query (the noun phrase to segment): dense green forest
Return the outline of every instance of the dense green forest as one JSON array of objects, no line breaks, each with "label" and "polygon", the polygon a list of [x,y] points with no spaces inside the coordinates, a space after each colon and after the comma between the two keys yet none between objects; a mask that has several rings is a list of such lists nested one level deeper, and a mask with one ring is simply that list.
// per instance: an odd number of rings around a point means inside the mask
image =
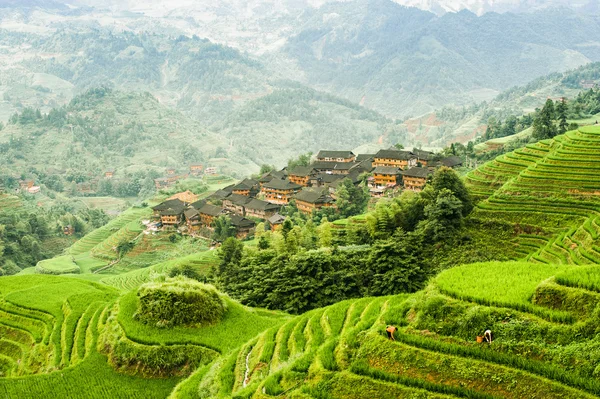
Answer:
[{"label": "dense green forest", "polygon": [[[216,284],[244,304],[298,313],[337,302],[344,299],[403,292],[413,292],[422,288],[428,278],[443,269],[469,261],[480,261],[492,259],[509,259],[512,253],[508,242],[513,234],[512,226],[496,221],[488,221],[470,217],[473,204],[468,191],[454,170],[442,168],[436,172],[430,185],[422,193],[404,192],[401,196],[388,201],[380,201],[374,210],[359,217],[330,222],[326,217],[316,221],[320,215],[308,219],[296,213],[285,222],[281,230],[261,232],[259,224],[257,234],[258,244],[256,248],[246,247],[234,238],[226,239],[221,250],[221,264],[212,271]],[[506,245],[497,245],[498,236],[504,238]]]}]

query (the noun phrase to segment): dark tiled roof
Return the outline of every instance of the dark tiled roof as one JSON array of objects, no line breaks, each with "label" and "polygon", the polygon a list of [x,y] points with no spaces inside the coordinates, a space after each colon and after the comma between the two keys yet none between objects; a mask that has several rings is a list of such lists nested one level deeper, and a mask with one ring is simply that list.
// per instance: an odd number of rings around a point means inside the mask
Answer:
[{"label": "dark tiled roof", "polygon": [[356,163],[352,162],[336,162],[320,161],[314,163],[311,165],[314,169],[319,170],[348,170],[357,165]]},{"label": "dark tiled roof", "polygon": [[328,203],[335,201],[323,191],[312,190],[308,189],[303,189],[293,197],[297,200],[313,204]]},{"label": "dark tiled roof", "polygon": [[260,177],[259,182],[261,183],[265,183],[270,181],[275,178],[278,179],[285,179],[287,172],[283,170],[281,171],[272,171],[265,174]]},{"label": "dark tiled roof", "polygon": [[257,180],[249,179],[244,179],[237,184],[232,187],[232,191],[235,190],[249,190],[253,188],[258,185],[258,181]]},{"label": "dark tiled roof", "polygon": [[209,196],[208,199],[213,200],[221,200],[226,198],[231,195],[231,192],[230,192],[223,190],[217,190],[217,191]]},{"label": "dark tiled roof", "polygon": [[374,169],[373,173],[375,174],[392,175],[396,175],[400,174],[401,170],[400,168],[396,167],[379,166]]},{"label": "dark tiled roof", "polygon": [[406,160],[417,158],[414,154],[408,151],[404,151],[393,149],[388,149],[386,150],[380,150],[376,155],[375,153],[375,158]]},{"label": "dark tiled roof", "polygon": [[401,172],[402,175],[410,177],[426,178],[430,175],[432,175],[432,173],[428,168],[418,167],[414,167],[412,168]]},{"label": "dark tiled roof", "polygon": [[196,218],[198,218],[199,214],[197,210],[193,208],[188,208],[184,213],[186,220],[190,220]]},{"label": "dark tiled roof", "polygon": [[189,205],[197,210],[201,208],[208,202],[205,200],[200,200]]},{"label": "dark tiled roof", "polygon": [[285,222],[286,217],[279,214],[280,213],[275,213],[274,215],[269,218],[268,219],[269,223],[272,224],[278,224],[283,223],[284,220]]},{"label": "dark tiled roof", "polygon": [[280,205],[274,204],[264,201],[257,199],[252,199],[246,204],[245,205],[246,209],[258,210],[263,211],[272,210],[276,210],[280,209]]},{"label": "dark tiled roof", "polygon": [[165,211],[168,209],[179,209],[179,208],[183,211],[184,208],[185,210],[185,203],[179,199],[171,199],[173,200],[168,200],[163,202],[160,204],[153,207],[152,209],[156,211]]},{"label": "dark tiled roof", "polygon": [[287,180],[274,179],[264,184],[263,187],[272,189],[289,190],[299,189],[303,186],[298,185]]},{"label": "dark tiled roof", "polygon": [[253,199],[250,197],[238,194],[232,194],[223,200],[226,201],[230,201],[234,204],[236,205],[243,206],[251,201]]},{"label": "dark tiled roof", "polygon": [[439,162],[445,166],[449,167],[453,167],[458,166],[463,164],[463,159],[458,156],[452,156],[444,158]]},{"label": "dark tiled roof", "polygon": [[315,176],[315,179],[323,183],[332,183],[338,180],[342,180],[348,176],[345,175],[337,174],[319,173],[319,174]]},{"label": "dark tiled roof", "polygon": [[371,160],[374,158],[375,154],[358,154],[356,157],[356,162],[362,162],[367,160]]},{"label": "dark tiled roof", "polygon": [[353,157],[355,155],[350,151],[337,151],[321,150],[317,155],[317,159],[328,158],[343,158],[345,159]]},{"label": "dark tiled roof", "polygon": [[302,176],[309,176],[314,170],[314,168],[310,166],[296,166],[296,167],[289,171],[287,175]]},{"label": "dark tiled roof", "polygon": [[418,159],[427,160],[427,161],[433,159],[434,155],[435,155],[433,152],[421,150],[419,149],[413,149],[412,153],[418,157]]},{"label": "dark tiled roof", "polygon": [[211,216],[218,216],[224,213],[223,209],[220,207],[209,204],[205,204],[203,207],[198,210],[199,213]]},{"label": "dark tiled roof", "polygon": [[230,215],[231,223],[231,224],[237,228],[251,228],[255,226],[255,222],[249,219],[236,215]]}]

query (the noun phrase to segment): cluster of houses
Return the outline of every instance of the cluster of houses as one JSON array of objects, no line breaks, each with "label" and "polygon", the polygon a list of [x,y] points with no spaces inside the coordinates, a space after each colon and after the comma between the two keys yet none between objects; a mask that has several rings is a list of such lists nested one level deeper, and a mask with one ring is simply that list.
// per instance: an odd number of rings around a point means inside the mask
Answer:
[{"label": "cluster of houses", "polygon": [[442,165],[453,167],[463,165],[460,157],[448,157],[437,160],[434,153],[418,150],[406,151],[395,148],[381,150],[375,154],[362,154],[356,155],[350,151],[320,151],[310,165],[268,172],[257,179],[248,178],[220,190],[203,200],[199,200],[191,192],[179,193],[153,208],[155,217],[165,228],[177,228],[189,234],[200,234],[205,229],[211,231],[214,227],[214,220],[222,215],[228,215],[239,239],[252,233],[256,220],[266,221],[271,226],[277,226],[286,219],[278,213],[282,207],[294,201],[299,211],[308,214],[319,209],[335,206],[337,188],[345,179],[349,179],[355,184],[359,184],[367,176],[367,183],[372,197],[381,197],[390,191],[400,188],[416,191],[421,191],[436,168]]}]

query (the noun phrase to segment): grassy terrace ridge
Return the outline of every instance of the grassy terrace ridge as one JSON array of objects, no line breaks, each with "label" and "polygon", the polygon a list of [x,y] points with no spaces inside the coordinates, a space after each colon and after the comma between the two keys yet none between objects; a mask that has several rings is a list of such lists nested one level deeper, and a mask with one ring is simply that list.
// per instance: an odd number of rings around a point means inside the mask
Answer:
[{"label": "grassy terrace ridge", "polygon": [[[583,265],[599,263],[598,240],[599,227],[596,220],[600,214],[600,199],[597,195],[600,189],[600,126],[584,126],[575,131],[570,131],[551,140],[545,140],[496,158],[468,174],[465,181],[479,202],[476,213],[478,217],[503,219],[527,226],[527,230],[536,231],[538,235],[544,231],[553,236],[545,244],[537,248],[525,245],[518,250],[525,255],[523,259],[534,263]],[[542,234],[547,239],[549,234]]]},{"label": "grassy terrace ridge", "polygon": [[[570,272],[575,267],[538,265],[525,262],[492,262],[458,267],[442,273],[426,290],[416,294],[348,300],[292,318],[277,328],[271,328],[227,356],[199,369],[177,386],[169,398],[260,398],[281,396],[299,398],[383,398],[393,394],[401,397],[478,398],[593,398],[600,394],[600,383],[593,377],[583,377],[581,370],[550,361],[541,361],[533,343],[528,354],[514,352],[509,346],[520,325],[531,335],[538,329],[545,330],[554,325],[563,334],[576,331],[591,320],[583,319],[574,324],[555,324],[537,316],[543,305],[534,305],[532,300],[551,277]],[[475,336],[483,333],[484,324],[495,332],[495,342],[491,345],[475,343]],[[394,343],[385,337],[385,329],[390,323],[400,327]],[[482,269],[491,271],[486,283],[476,284],[482,276]],[[494,316],[483,323],[477,319],[476,313]],[[593,333],[578,339],[577,346],[594,337]],[[500,297],[502,303],[494,304],[489,298]],[[531,343],[523,336],[523,345]],[[550,313],[556,309],[545,308]],[[489,286],[494,279],[496,286]]]}]

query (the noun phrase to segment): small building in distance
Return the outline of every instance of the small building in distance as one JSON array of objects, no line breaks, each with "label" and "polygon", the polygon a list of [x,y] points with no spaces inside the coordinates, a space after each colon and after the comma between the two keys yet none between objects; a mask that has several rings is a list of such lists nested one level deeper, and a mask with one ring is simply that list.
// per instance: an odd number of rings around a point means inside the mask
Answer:
[{"label": "small building in distance", "polygon": [[109,169],[104,172],[104,178],[108,179],[112,179],[114,177],[115,171],[114,169]]},{"label": "small building in distance", "polygon": [[385,166],[376,166],[373,172],[373,181],[375,186],[380,188],[383,187],[392,187],[400,184],[402,181],[401,169],[397,167]]},{"label": "small building in distance", "polygon": [[449,157],[443,158],[439,163],[444,166],[446,166],[450,168],[455,168],[463,165],[463,161],[461,157],[457,156],[451,156]]},{"label": "small building in distance", "polygon": [[292,196],[298,192],[303,187],[295,183],[293,183],[288,180],[282,180],[275,178],[267,183],[263,183],[261,192],[265,197],[266,201],[276,204],[288,204]]},{"label": "small building in distance", "polygon": [[193,207],[191,207],[184,211],[184,215],[188,232],[192,234],[198,232],[202,226],[198,210]]},{"label": "small building in distance", "polygon": [[244,205],[245,211],[245,217],[253,217],[261,219],[268,219],[272,216],[276,214],[281,209],[280,205],[271,203],[257,199],[252,199]]},{"label": "small building in distance", "polygon": [[216,175],[218,170],[217,167],[208,167],[204,170],[204,174],[209,175]]},{"label": "small building in distance", "polygon": [[283,224],[283,223],[286,219],[286,217],[279,214],[280,213],[275,213],[274,215],[268,218],[268,221],[270,225],[272,230],[274,230],[279,226]]},{"label": "small building in distance", "polygon": [[167,226],[176,227],[181,223],[183,219],[183,215],[187,205],[179,199],[171,199],[173,200],[168,200],[152,208],[154,213],[153,212],[153,217],[158,218],[164,227],[169,227]]},{"label": "small building in distance", "polygon": [[314,172],[314,168],[310,166],[297,166],[288,172],[288,179],[293,183],[306,187],[310,185],[310,179]]},{"label": "small building in distance", "polygon": [[317,154],[316,158],[318,162],[355,162],[356,156],[353,152],[349,151],[338,151],[322,150]]},{"label": "small building in distance", "polygon": [[305,188],[293,196],[294,200],[299,211],[306,214],[310,214],[313,210],[317,210],[326,207],[331,207],[335,205],[335,200],[329,195],[327,190],[319,190],[307,189]]},{"label": "small building in distance", "polygon": [[198,201],[199,196],[188,190],[187,191],[178,193],[168,198],[167,200],[179,199],[187,205],[195,202]]},{"label": "small building in distance", "polygon": [[197,176],[203,173],[204,168],[203,164],[196,163],[198,164],[190,164],[189,169],[190,174]]},{"label": "small building in distance", "polygon": [[427,180],[433,173],[429,168],[418,167],[414,167],[410,169],[401,172],[403,181],[404,188],[408,190],[419,192],[426,186]]},{"label": "small building in distance", "polygon": [[253,179],[246,178],[233,186],[231,190],[232,194],[237,194],[245,196],[252,197],[258,194],[260,190],[260,186],[258,181]]},{"label": "small building in distance", "polygon": [[34,180],[20,180],[19,183],[19,189],[22,190],[26,191],[34,186]]},{"label": "small building in distance", "polygon": [[399,150],[395,148],[391,148],[386,150],[380,150],[374,157],[373,167],[381,166],[396,167],[404,170],[408,169],[417,165],[417,156],[412,153],[413,152]]},{"label": "small building in distance", "polygon": [[584,89],[591,89],[595,88],[599,86],[597,82],[593,80],[581,80],[580,82],[580,86]]},{"label": "small building in distance", "polygon": [[226,211],[220,207],[213,205],[207,203],[201,207],[198,211],[202,225],[208,227],[212,226],[215,219],[220,216],[226,214]]},{"label": "small building in distance", "polygon": [[238,215],[229,215],[231,222],[231,226],[235,227],[236,233],[236,238],[241,239],[245,238],[254,232],[256,224],[254,221]]},{"label": "small building in distance", "polygon": [[166,169],[166,174],[169,176],[175,175],[177,172],[176,173],[176,168],[172,167],[170,167]]},{"label": "small building in distance", "polygon": [[222,205],[224,209],[230,212],[241,216],[245,216],[245,205],[253,199],[249,197],[244,195],[242,195],[233,193],[226,197],[222,201]]},{"label": "small building in distance", "polygon": [[417,149],[413,149],[412,153],[417,157],[417,164],[419,164],[424,167],[428,166],[432,166],[432,165],[434,161],[435,154],[433,152]]}]

